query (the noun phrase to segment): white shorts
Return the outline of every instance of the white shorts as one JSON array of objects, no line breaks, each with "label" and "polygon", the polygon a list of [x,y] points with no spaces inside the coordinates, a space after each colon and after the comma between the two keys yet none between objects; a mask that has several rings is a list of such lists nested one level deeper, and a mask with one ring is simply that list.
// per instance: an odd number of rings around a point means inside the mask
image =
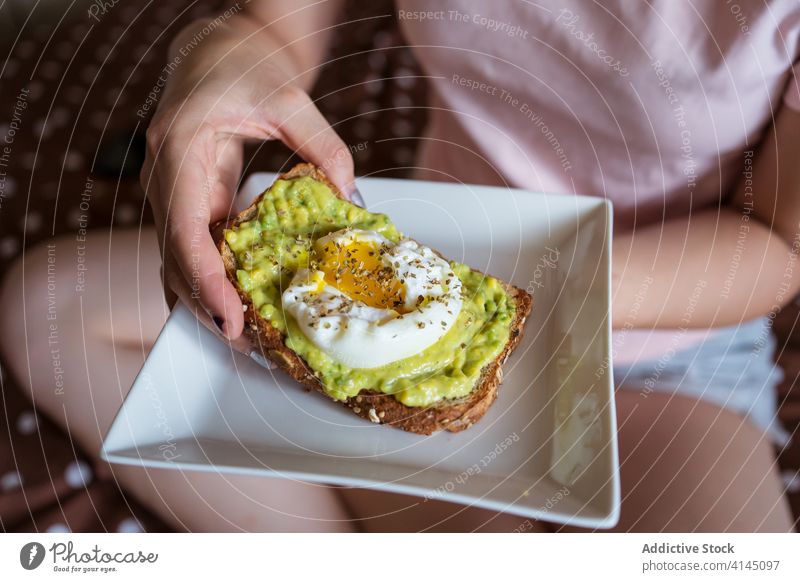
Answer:
[{"label": "white shorts", "polygon": [[715,329],[701,342],[683,349],[671,350],[656,358],[650,358],[630,364],[614,364],[614,373],[617,386],[631,385],[658,392],[688,395],[708,401],[747,417],[752,423],[766,431],[779,445],[788,442],[789,436],[779,423],[777,417],[777,386],[783,378],[783,372],[773,360],[776,342],[771,333],[771,320],[765,317],[738,325]]}]

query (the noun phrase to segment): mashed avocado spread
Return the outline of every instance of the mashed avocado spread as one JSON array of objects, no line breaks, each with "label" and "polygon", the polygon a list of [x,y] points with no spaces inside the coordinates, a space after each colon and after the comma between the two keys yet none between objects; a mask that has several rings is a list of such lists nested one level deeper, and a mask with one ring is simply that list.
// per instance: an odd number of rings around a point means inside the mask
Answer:
[{"label": "mashed avocado spread", "polygon": [[464,265],[451,261],[452,268],[462,282],[465,298],[457,321],[438,342],[418,354],[377,368],[363,369],[350,368],[333,359],[314,345],[281,306],[281,294],[297,270],[308,266],[314,240],[324,235],[348,227],[376,231],[394,243],[403,237],[386,215],[373,213],[341,200],[324,184],[307,177],[289,180],[278,180],[262,197],[258,204],[257,218],[225,231],[225,239],[236,257],[238,284],[251,298],[259,314],[285,335],[286,345],[302,357],[320,378],[328,395],[338,400],[354,396],[363,389],[371,389],[392,395],[404,405],[415,407],[431,405],[443,399],[455,399],[468,395],[478,379],[482,368],[499,354],[508,340],[510,327],[515,311],[515,302],[497,279],[472,271]]}]

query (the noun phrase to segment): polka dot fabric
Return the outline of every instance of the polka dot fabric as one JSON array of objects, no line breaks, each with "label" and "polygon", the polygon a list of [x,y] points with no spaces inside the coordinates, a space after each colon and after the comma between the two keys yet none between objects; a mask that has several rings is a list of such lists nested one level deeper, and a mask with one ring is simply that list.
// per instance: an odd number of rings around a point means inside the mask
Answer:
[{"label": "polka dot fabric", "polygon": [[[0,141],[11,146],[0,168],[0,274],[26,248],[52,236],[74,233],[84,220],[89,228],[136,226],[150,218],[138,180],[145,123],[135,112],[155,82],[170,37],[191,19],[214,13],[219,3],[173,2],[168,12],[128,5],[106,12],[100,27],[87,18],[85,10],[67,14],[62,24],[23,28],[20,40],[11,48],[0,78]],[[159,520],[125,496],[113,480],[99,478],[90,461],[58,427],[32,409],[30,403],[0,366],[0,385],[5,411],[0,420],[0,528],[6,531],[168,531]],[[91,182],[91,204],[81,209],[81,196]],[[188,6],[188,11],[176,20],[175,15]]]},{"label": "polka dot fabric", "polygon": [[[103,15],[101,25],[93,25],[84,12],[68,14],[63,24],[23,30],[23,36],[10,52],[0,79],[0,141],[13,132],[13,149],[0,188],[0,274],[27,247],[55,235],[74,234],[84,220],[89,228],[138,227],[152,220],[137,178],[144,151],[144,131],[148,121],[136,115],[166,62],[166,47],[173,34],[193,18],[220,13],[221,2],[190,2],[183,0],[166,3],[121,3]],[[420,135],[426,119],[422,109],[413,109],[425,100],[425,84],[393,21],[391,1],[348,3],[344,24],[333,38],[330,59],[312,96],[347,144],[351,145],[359,174],[405,177],[414,156],[413,140],[396,140]],[[94,469],[90,461],[51,421],[37,415],[24,395],[5,374],[1,386],[6,414],[0,415],[0,529],[7,531],[118,531],[168,531],[167,527]],[[298,161],[283,145],[273,142],[248,148],[245,173],[286,168]],[[26,104],[17,130],[11,121],[21,96]],[[86,212],[80,206],[87,183],[91,183],[91,203]]]}]

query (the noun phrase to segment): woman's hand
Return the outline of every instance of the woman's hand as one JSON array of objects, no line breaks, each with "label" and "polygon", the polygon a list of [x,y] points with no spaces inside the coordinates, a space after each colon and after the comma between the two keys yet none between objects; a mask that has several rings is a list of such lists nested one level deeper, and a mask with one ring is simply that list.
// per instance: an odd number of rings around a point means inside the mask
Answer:
[{"label": "woman's hand", "polygon": [[[353,164],[349,150],[319,112],[300,83],[304,68],[296,50],[286,50],[286,41],[278,42],[264,30],[270,26],[244,15],[219,26],[181,61],[169,78],[165,92],[147,132],[147,155],[140,179],[153,209],[163,260],[163,281],[169,304],[179,297],[210,329],[216,329],[230,341],[240,337],[243,329],[243,308],[236,291],[225,275],[222,260],[209,232],[210,224],[228,217],[242,169],[244,140],[279,139],[310,162],[323,167],[333,182],[346,194],[352,190]],[[196,23],[184,30],[172,44],[173,59],[179,57],[192,39],[208,22]],[[235,347],[243,351],[250,351],[241,341]]]}]

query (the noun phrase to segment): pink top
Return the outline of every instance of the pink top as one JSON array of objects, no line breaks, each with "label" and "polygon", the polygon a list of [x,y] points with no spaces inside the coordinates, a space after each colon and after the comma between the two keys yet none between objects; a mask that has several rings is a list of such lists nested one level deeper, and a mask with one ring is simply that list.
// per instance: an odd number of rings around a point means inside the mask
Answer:
[{"label": "pink top", "polygon": [[[616,229],[625,229],[720,203],[736,183],[744,167],[744,151],[755,148],[777,109],[785,105],[800,110],[800,2],[796,0],[653,0],[646,2],[623,0],[550,0],[477,2],[454,0],[439,4],[418,0],[397,0],[398,16],[408,41],[429,78],[431,87],[430,122],[418,161],[420,178],[516,186],[534,190],[604,196],[614,202]],[[663,350],[663,345],[654,345],[653,354]]]}]

